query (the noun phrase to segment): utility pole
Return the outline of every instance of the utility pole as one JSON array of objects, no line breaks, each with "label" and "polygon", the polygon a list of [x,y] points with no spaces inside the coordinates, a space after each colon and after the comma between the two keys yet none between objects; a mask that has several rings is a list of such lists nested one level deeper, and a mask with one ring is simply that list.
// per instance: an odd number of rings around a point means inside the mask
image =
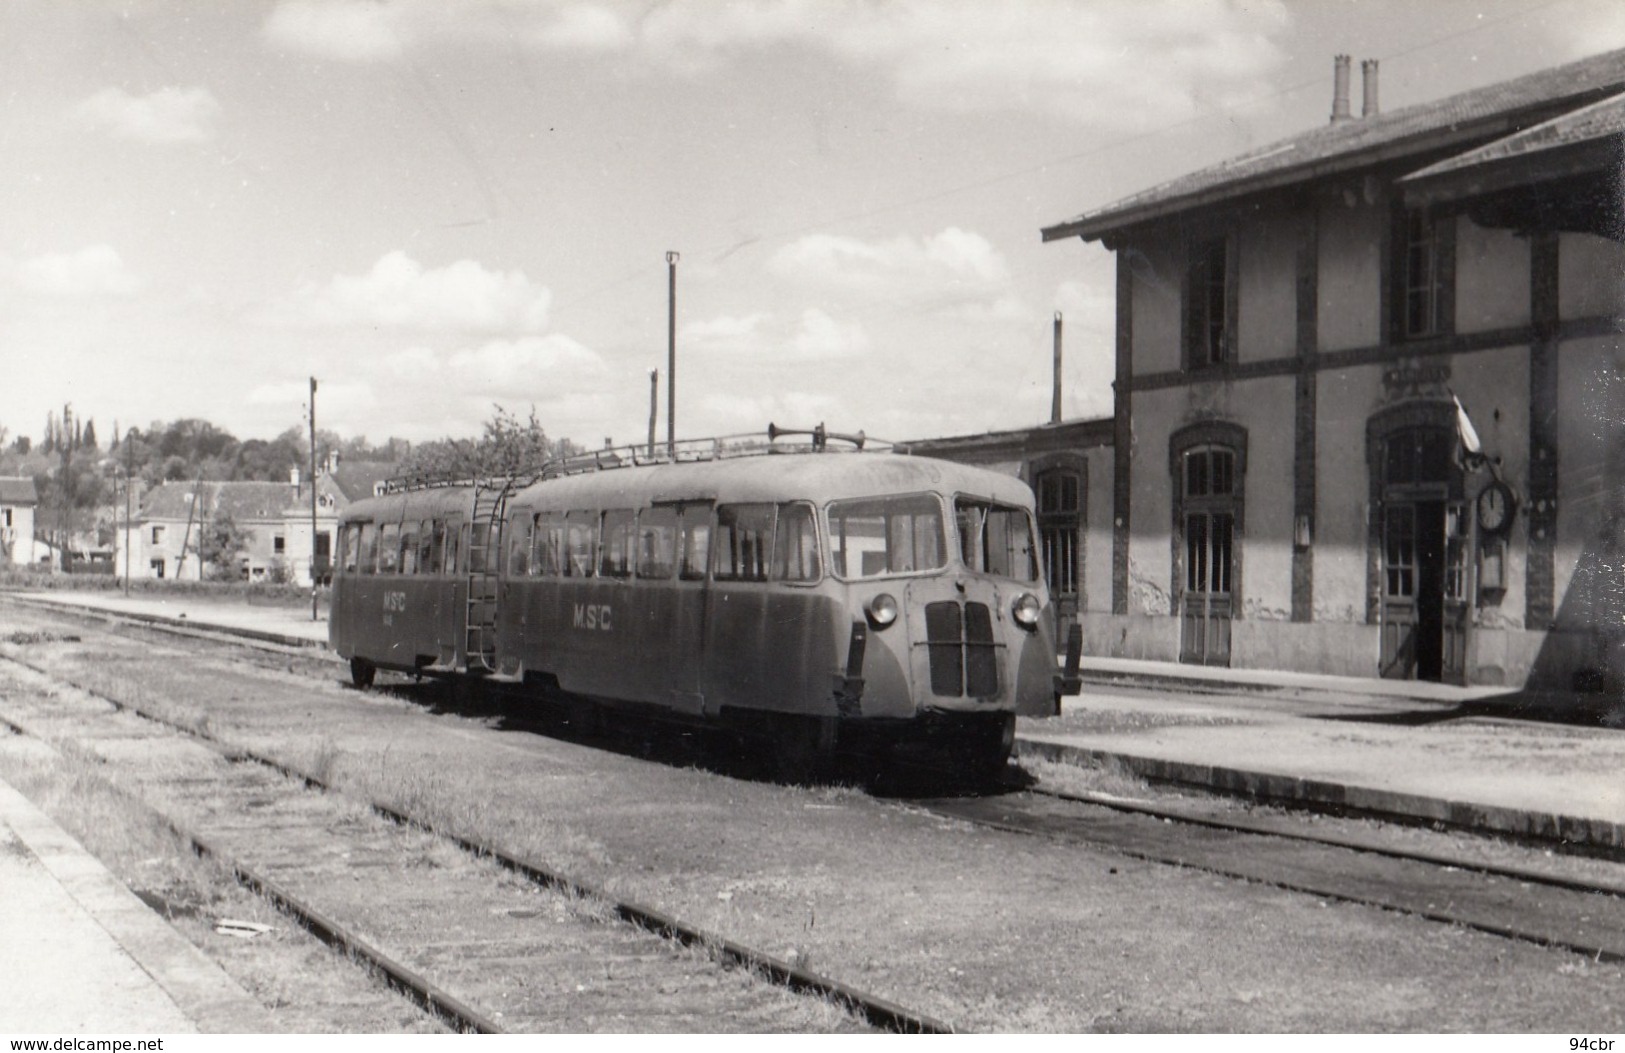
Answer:
[{"label": "utility pole", "polygon": [[124,591],[127,598],[130,592],[131,564],[133,557],[131,542],[132,495],[133,483],[133,442],[137,431],[132,427],[125,439],[126,467],[126,512],[124,533],[125,537],[125,572]]},{"label": "utility pole", "polygon": [[75,441],[75,434],[72,421],[71,404],[64,404],[61,444],[62,464],[60,491],[61,511],[59,517],[59,527],[64,535],[60,538],[59,561],[62,573],[71,573],[73,520],[72,454]]},{"label": "utility pole", "polygon": [[667,432],[668,438],[668,455],[675,461],[675,364],[676,266],[681,256],[675,251],[668,251],[665,255],[668,266],[668,373],[667,382],[668,404]]},{"label": "utility pole", "polygon": [[310,431],[310,478],[311,540],[312,548],[310,566],[310,572],[312,580],[312,605],[311,609],[312,621],[318,621],[318,580],[316,554],[317,546],[317,487],[316,464],[316,421],[315,400],[318,384],[313,375],[309,380],[310,386],[309,423]]},{"label": "utility pole", "polygon": [[652,459],[655,449],[658,406],[658,381],[659,373],[658,369],[650,369],[649,373],[650,385],[650,405],[648,431],[648,454]]}]

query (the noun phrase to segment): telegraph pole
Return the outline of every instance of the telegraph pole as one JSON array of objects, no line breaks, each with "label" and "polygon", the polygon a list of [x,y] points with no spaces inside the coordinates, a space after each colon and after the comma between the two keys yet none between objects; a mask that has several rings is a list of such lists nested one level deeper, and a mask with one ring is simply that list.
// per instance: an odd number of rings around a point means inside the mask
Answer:
[{"label": "telegraph pole", "polygon": [[318,621],[318,581],[316,555],[317,541],[317,492],[316,461],[316,422],[315,399],[317,388],[317,381],[313,375],[310,379],[309,425],[310,431],[310,478],[311,494],[310,498],[311,520],[311,540],[312,548],[310,564],[310,572],[312,579],[312,621]]},{"label": "telegraph pole", "polygon": [[667,379],[668,409],[667,429],[668,435],[668,454],[674,461],[676,457],[675,444],[675,360],[676,356],[675,339],[676,266],[680,256],[677,251],[668,251],[665,255],[668,266],[668,375]]},{"label": "telegraph pole", "polygon": [[126,512],[124,533],[125,537],[125,570],[124,591],[127,598],[130,592],[131,564],[133,557],[131,542],[132,493],[133,485],[133,441],[137,433],[135,428],[131,428],[125,439],[126,455]]}]

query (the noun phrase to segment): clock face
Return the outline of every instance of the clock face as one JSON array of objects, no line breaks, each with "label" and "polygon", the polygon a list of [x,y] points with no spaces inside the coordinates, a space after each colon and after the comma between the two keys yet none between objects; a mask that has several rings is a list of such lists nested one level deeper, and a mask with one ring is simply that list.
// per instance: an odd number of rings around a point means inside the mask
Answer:
[{"label": "clock face", "polygon": [[1500,482],[1491,482],[1478,496],[1478,518],[1481,529],[1489,533],[1499,533],[1508,526],[1511,516],[1512,496],[1508,488]]}]

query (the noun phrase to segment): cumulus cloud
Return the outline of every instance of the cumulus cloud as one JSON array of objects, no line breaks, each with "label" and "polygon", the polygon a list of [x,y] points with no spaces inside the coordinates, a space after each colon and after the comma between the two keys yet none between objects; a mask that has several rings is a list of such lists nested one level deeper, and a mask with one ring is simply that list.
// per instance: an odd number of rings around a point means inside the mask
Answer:
[{"label": "cumulus cloud", "polygon": [[546,326],[552,293],[517,271],[493,271],[472,260],[461,260],[441,268],[427,268],[398,250],[382,257],[363,275],[335,275],[325,286],[308,285],[272,310],[273,320],[311,325],[352,325],[485,332],[536,332]]},{"label": "cumulus cloud", "polygon": [[[339,60],[357,62],[388,60],[402,57],[412,34],[402,34],[397,27],[403,5],[391,5],[365,0],[330,2],[319,0],[292,0],[278,4],[271,12],[263,28],[264,35],[273,45]],[[430,12],[425,10],[415,17],[421,22]]]},{"label": "cumulus cloud", "polygon": [[856,321],[842,321],[817,308],[808,308],[795,320],[784,319],[763,312],[744,316],[721,316],[688,324],[679,332],[679,346],[683,351],[714,352],[733,358],[748,355],[763,363],[803,363],[832,360],[860,354],[869,348],[871,341],[862,324]]},{"label": "cumulus cloud", "polygon": [[799,326],[791,341],[791,346],[798,356],[807,359],[830,359],[860,354],[869,348],[870,342],[867,334],[860,323],[838,321],[822,311],[810,308],[803,312]]},{"label": "cumulus cloud", "polygon": [[768,262],[773,274],[790,281],[890,298],[931,298],[947,294],[962,299],[966,297],[992,298],[1008,284],[1010,274],[1003,258],[985,237],[953,227],[923,239],[904,237],[872,242],[844,236],[821,234],[808,235],[779,249]]},{"label": "cumulus cloud", "polygon": [[683,345],[719,346],[732,347],[755,342],[771,319],[767,313],[754,313],[746,316],[735,316],[727,315],[685,324],[679,331],[678,336]]},{"label": "cumulus cloud", "polygon": [[16,286],[26,291],[46,296],[63,297],[125,296],[138,292],[141,284],[113,248],[105,244],[98,244],[71,252],[53,253],[14,263],[4,263],[3,270]]},{"label": "cumulus cloud", "polygon": [[639,69],[692,72],[725,63],[732,57],[788,45],[821,52],[889,79],[899,97],[920,106],[958,111],[1039,110],[1067,119],[1123,128],[1182,118],[1209,106],[1229,105],[1255,92],[1258,79],[1284,60],[1274,38],[1288,28],[1288,9],[1278,0],[1192,0],[1152,6],[1135,0],[927,0],[733,0],[672,0],[652,7],[631,0],[597,3],[544,0],[521,6],[506,0],[470,0],[450,6],[441,0],[283,0],[268,17],[264,34],[276,45],[346,61],[387,61],[430,46],[520,44],[539,51],[610,52],[633,56]]},{"label": "cumulus cloud", "polygon": [[85,126],[122,139],[158,144],[201,142],[213,137],[212,123],[220,107],[206,87],[165,87],[144,96],[132,95],[117,87],[107,87],[77,104],[72,111],[73,117]]}]

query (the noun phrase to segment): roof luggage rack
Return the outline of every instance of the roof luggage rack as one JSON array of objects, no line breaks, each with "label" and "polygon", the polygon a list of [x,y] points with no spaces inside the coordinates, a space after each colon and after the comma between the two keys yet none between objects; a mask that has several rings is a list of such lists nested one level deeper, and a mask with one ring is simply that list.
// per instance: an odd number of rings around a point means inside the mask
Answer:
[{"label": "roof luggage rack", "polygon": [[[499,476],[398,477],[384,481],[383,494],[387,495],[438,488],[463,487],[497,488],[508,484],[515,491],[540,480],[625,467],[723,460],[743,457],[797,453],[850,453],[881,450],[896,451],[894,442],[870,438],[862,431],[852,434],[828,431],[822,423],[811,429],[786,429],[770,423],[766,431],[664,443],[617,446],[550,460],[538,470]],[[803,442],[778,441],[787,436],[806,436]],[[850,449],[829,447],[832,441],[848,444]]]},{"label": "roof luggage rack", "polygon": [[[744,457],[795,453],[854,452],[876,449],[893,450],[893,442],[868,438],[862,431],[852,434],[828,432],[823,424],[808,430],[785,429],[770,423],[766,431],[700,439],[680,440],[674,443],[638,444],[607,448],[551,461],[544,465],[537,478],[544,479],[626,467],[723,460]],[[807,436],[803,442],[778,442],[784,436]],[[828,444],[833,440],[849,444],[851,449],[831,448]]]}]

